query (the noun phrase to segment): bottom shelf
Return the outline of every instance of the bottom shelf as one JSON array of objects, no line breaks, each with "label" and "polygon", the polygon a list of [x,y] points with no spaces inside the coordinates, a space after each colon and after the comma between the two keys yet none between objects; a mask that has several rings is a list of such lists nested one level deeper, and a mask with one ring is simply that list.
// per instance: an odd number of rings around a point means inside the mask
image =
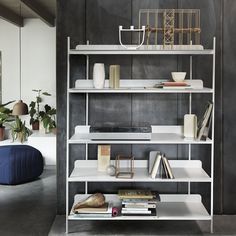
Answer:
[{"label": "bottom shelf", "polygon": [[[161,194],[160,197],[161,201],[157,205],[157,216],[128,216],[106,217],[79,217],[75,215],[72,211],[68,217],[69,220],[211,220],[211,217],[207,211],[202,203],[200,195],[194,194],[189,195],[185,194]],[[106,201],[112,202],[114,207],[121,207],[121,202],[117,195],[113,194],[105,194]],[[76,199],[81,199],[81,196],[85,198],[90,195],[82,194],[84,195],[76,195],[74,201],[76,203],[79,201]]]}]

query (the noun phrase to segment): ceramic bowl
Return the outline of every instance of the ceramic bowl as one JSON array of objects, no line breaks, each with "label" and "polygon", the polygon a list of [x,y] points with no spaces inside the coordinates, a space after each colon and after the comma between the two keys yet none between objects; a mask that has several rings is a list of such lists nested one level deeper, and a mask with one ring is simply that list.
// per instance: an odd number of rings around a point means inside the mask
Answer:
[{"label": "ceramic bowl", "polygon": [[172,75],[172,79],[176,82],[183,82],[186,76],[186,72],[172,72],[171,75]]}]

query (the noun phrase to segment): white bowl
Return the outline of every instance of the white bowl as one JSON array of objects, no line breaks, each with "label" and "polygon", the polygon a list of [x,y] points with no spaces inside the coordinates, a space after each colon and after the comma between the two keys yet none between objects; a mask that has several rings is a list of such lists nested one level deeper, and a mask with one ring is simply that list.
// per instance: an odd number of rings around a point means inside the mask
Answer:
[{"label": "white bowl", "polygon": [[172,78],[175,82],[183,82],[186,76],[186,72],[171,72]]}]

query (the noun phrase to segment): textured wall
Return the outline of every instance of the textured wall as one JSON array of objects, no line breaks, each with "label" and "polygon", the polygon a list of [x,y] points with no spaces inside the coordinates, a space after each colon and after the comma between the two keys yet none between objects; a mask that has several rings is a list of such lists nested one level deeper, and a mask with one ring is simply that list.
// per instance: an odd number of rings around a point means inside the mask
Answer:
[{"label": "textured wall", "polygon": [[[140,8],[201,8],[202,45],[211,48],[213,35],[217,37],[216,98],[216,134],[215,157],[215,195],[214,208],[216,213],[236,213],[236,205],[231,207],[236,194],[231,185],[236,178],[233,171],[235,166],[233,153],[232,132],[222,134],[222,126],[232,130],[234,118],[228,113],[234,111],[231,99],[234,95],[233,88],[233,75],[236,73],[231,62],[235,56],[231,48],[232,33],[235,29],[229,27],[235,23],[229,18],[233,16],[236,2],[219,0],[150,0],[146,1],[138,0],[58,0],[57,31],[57,96],[58,124],[59,128],[57,149],[58,167],[58,213],[65,213],[65,207],[66,129],[66,37],[71,36],[73,48],[78,43],[85,44],[87,39],[92,44],[118,44],[118,24],[128,27],[133,24],[137,26],[138,12]],[[89,103],[90,107],[89,123],[103,125],[106,121],[118,124],[139,124],[147,120],[152,124],[181,124],[183,116],[187,111],[187,95],[143,94],[138,95],[91,95]],[[149,56],[92,56],[91,65],[95,62],[103,62],[107,65],[106,72],[107,74],[109,64],[120,64],[122,69],[122,79],[135,79],[168,77],[170,72],[176,70],[189,70],[189,58],[182,56],[165,56],[161,57]],[[112,150],[113,156],[120,151],[127,154],[133,153],[137,159],[147,158],[149,151],[157,149],[162,151],[172,158],[187,158],[187,146],[181,145],[113,145]],[[211,77],[211,58],[198,56],[193,59],[194,77],[203,79],[205,83],[210,85]],[[71,106],[72,111],[70,132],[73,133],[73,127],[77,124],[84,124],[85,119],[84,112],[85,99],[84,95],[73,95]],[[71,81],[72,85],[75,79],[85,79],[85,57],[72,57]],[[205,170],[210,171],[210,147],[197,145],[193,149],[193,159],[202,159]],[[172,184],[147,184],[152,188],[164,192],[186,192],[186,184]],[[210,192],[208,184],[192,184],[193,191],[203,194],[205,205],[209,207]],[[200,116],[204,108],[205,100],[210,99],[208,95],[201,96],[193,95],[194,106],[193,111]],[[101,190],[105,192],[116,191],[120,185],[116,184],[112,185],[103,183],[104,184],[89,184],[89,191]],[[71,158],[70,164],[72,167],[74,159],[83,159],[85,150],[83,145],[74,145],[70,152]],[[70,189],[72,197],[75,192],[83,192],[83,184],[73,184]],[[89,154],[92,158],[96,156],[96,145],[90,145]],[[224,124],[222,120],[222,112],[223,108],[230,111],[224,114]],[[143,186],[136,183],[130,183],[125,186]],[[127,36],[126,41],[130,42],[135,39]],[[229,89],[232,93],[223,93],[225,89]],[[222,74],[229,79],[222,81]],[[222,155],[222,145],[226,145],[224,149],[224,155]],[[224,31],[224,42],[221,36]],[[224,57],[221,56],[224,48]],[[222,26],[224,17],[224,29]],[[222,65],[226,66],[223,71]]]}]

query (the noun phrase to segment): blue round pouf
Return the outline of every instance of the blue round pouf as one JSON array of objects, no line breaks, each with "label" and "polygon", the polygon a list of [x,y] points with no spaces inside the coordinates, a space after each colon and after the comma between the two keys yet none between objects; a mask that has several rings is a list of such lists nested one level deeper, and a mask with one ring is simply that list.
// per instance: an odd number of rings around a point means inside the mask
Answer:
[{"label": "blue round pouf", "polygon": [[0,184],[14,185],[23,183],[31,181],[37,178],[43,173],[44,163],[42,155],[40,151],[30,146],[26,145],[9,145],[7,146],[1,146],[0,149]]}]

